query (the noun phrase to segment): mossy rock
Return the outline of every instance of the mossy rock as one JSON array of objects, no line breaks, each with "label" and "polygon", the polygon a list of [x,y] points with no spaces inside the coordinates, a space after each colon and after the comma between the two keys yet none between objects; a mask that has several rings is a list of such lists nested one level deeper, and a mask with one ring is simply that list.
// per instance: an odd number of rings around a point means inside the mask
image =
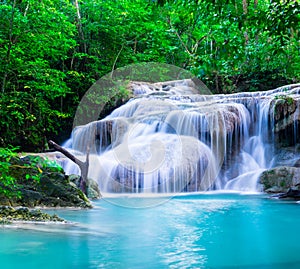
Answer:
[{"label": "mossy rock", "polygon": [[91,208],[92,206],[89,200],[83,192],[72,183],[68,179],[68,178],[65,174],[56,172],[44,172],[41,176],[39,182],[35,180],[29,179],[25,181],[21,179],[22,180],[17,180],[14,192],[19,194],[14,196],[8,197],[0,196],[0,205],[22,206],[33,207],[39,206],[48,207],[70,207]]},{"label": "mossy rock", "polygon": [[13,221],[23,221],[44,222],[65,222],[65,220],[57,216],[56,214],[52,215],[45,213],[38,209],[36,210],[30,210],[26,207],[16,208],[9,206],[0,206],[0,224],[9,224]]},{"label": "mossy rock", "polygon": [[[94,180],[90,178],[88,178],[86,184],[86,189],[85,193],[88,198],[92,200],[98,199],[101,198],[101,194],[99,188],[98,183]],[[79,175],[75,175],[73,174],[68,176],[69,180],[75,184],[78,188],[81,188],[81,178]]]},{"label": "mossy rock", "polygon": [[265,192],[274,193],[286,192],[291,188],[296,185],[300,183],[300,168],[294,167],[284,166],[280,166],[282,167],[276,167],[269,170],[264,171],[260,176],[259,181],[259,183],[263,185],[263,189]]},{"label": "mossy rock", "polygon": [[0,205],[15,206],[22,206],[33,207],[37,206],[52,207],[73,207],[88,208],[92,207],[90,201],[82,191],[72,183],[66,175],[61,167],[54,163],[52,163],[39,156],[31,155],[20,158],[14,156],[10,161],[10,176],[15,177],[15,182],[9,186],[0,186],[9,191],[10,195],[6,196],[0,193]]}]

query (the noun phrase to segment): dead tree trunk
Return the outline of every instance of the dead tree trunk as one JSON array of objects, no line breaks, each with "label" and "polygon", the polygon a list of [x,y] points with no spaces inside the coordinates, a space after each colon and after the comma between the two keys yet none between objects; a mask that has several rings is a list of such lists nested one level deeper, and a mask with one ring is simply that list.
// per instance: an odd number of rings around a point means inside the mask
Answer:
[{"label": "dead tree trunk", "polygon": [[87,150],[86,161],[84,162],[75,157],[75,156],[65,149],[51,140],[48,141],[49,145],[50,145],[56,150],[60,152],[66,156],[68,158],[79,166],[81,172],[80,187],[83,192],[86,193],[86,186],[88,173],[89,165],[89,152],[90,150],[88,146]]}]

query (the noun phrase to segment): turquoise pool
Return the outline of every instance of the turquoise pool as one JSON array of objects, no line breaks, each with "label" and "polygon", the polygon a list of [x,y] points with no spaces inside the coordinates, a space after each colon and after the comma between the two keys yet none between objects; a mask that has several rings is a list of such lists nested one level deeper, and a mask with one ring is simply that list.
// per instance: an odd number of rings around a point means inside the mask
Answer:
[{"label": "turquoise pool", "polygon": [[56,213],[73,223],[67,224],[14,225],[8,227],[0,226],[0,263],[2,269],[69,268],[273,268],[300,268],[300,236],[299,232],[300,222],[300,205],[295,202],[272,200],[263,195],[246,195],[227,193],[209,194],[197,194],[166,198],[125,197],[117,197],[105,198],[94,203],[94,208],[90,210],[48,210],[49,213]]}]

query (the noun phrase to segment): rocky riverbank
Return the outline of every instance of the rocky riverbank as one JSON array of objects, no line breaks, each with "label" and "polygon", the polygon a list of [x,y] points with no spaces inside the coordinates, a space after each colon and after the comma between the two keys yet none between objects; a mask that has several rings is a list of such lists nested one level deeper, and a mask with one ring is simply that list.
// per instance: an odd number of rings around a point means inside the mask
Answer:
[{"label": "rocky riverbank", "polygon": [[10,223],[19,221],[24,222],[24,221],[29,222],[66,222],[65,220],[57,216],[56,214],[52,215],[43,212],[39,209],[37,209],[31,210],[26,207],[15,208],[10,206],[0,206],[0,224],[10,224]]},{"label": "rocky riverbank", "polygon": [[[10,174],[15,178],[14,186],[8,186],[7,189],[10,193],[9,195],[0,194],[0,205],[12,206],[15,207],[19,206],[26,207],[67,207],[88,208],[92,208],[89,198],[94,199],[100,198],[100,193],[97,185],[94,181],[89,180],[86,185],[86,194],[82,192],[79,186],[80,184],[79,176],[67,176],[64,172],[58,165],[49,166],[44,164],[44,158],[37,156],[28,156],[21,158],[16,158],[12,161]],[[36,174],[36,170],[33,170],[26,165],[33,162],[33,159],[39,170],[38,175]]]},{"label": "rocky riverbank", "polygon": [[0,186],[5,191],[0,192],[0,224],[5,224],[16,221],[45,222],[63,222],[65,221],[56,215],[51,215],[44,213],[39,209],[28,209],[37,207],[46,208],[81,208],[85,209],[92,208],[91,199],[99,199],[101,196],[97,183],[89,178],[85,184],[85,194],[80,188],[82,184],[80,176],[74,175],[66,175],[62,168],[54,162],[39,156],[26,156],[21,158],[17,157],[10,160],[10,165],[9,176],[14,177],[14,182],[8,186]]}]

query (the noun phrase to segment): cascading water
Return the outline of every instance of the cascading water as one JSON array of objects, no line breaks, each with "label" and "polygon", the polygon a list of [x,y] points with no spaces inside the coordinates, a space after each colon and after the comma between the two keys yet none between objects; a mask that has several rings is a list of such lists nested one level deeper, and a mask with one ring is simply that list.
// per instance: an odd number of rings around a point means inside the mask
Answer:
[{"label": "cascading water", "polygon": [[[83,154],[90,148],[90,163],[89,176],[97,181],[102,192],[159,193],[204,191],[218,189],[249,191],[258,191],[257,181],[259,174],[265,169],[271,167],[274,149],[274,138],[273,131],[275,127],[273,108],[275,97],[279,94],[292,94],[283,88],[265,92],[247,93],[208,96],[195,94],[193,90],[179,83],[169,89],[163,89],[154,93],[147,84],[135,86],[134,90],[136,97],[114,111],[103,120],[95,121],[83,126],[76,127],[73,131],[72,136],[66,145],[76,152]],[[62,165],[67,173],[79,173],[79,168],[66,162]]]},{"label": "cascading water", "polygon": [[257,181],[258,177],[262,171],[270,167],[271,163],[268,157],[272,156],[271,152],[274,152],[273,143],[273,139],[269,140],[270,124],[270,109],[271,99],[258,99],[253,108],[249,111],[252,115],[251,119],[253,131],[250,135],[249,133],[245,136],[245,140],[241,151],[237,157],[238,159],[236,163],[238,167],[238,176],[232,179],[228,178],[225,188],[230,190],[255,191],[257,190]]}]

